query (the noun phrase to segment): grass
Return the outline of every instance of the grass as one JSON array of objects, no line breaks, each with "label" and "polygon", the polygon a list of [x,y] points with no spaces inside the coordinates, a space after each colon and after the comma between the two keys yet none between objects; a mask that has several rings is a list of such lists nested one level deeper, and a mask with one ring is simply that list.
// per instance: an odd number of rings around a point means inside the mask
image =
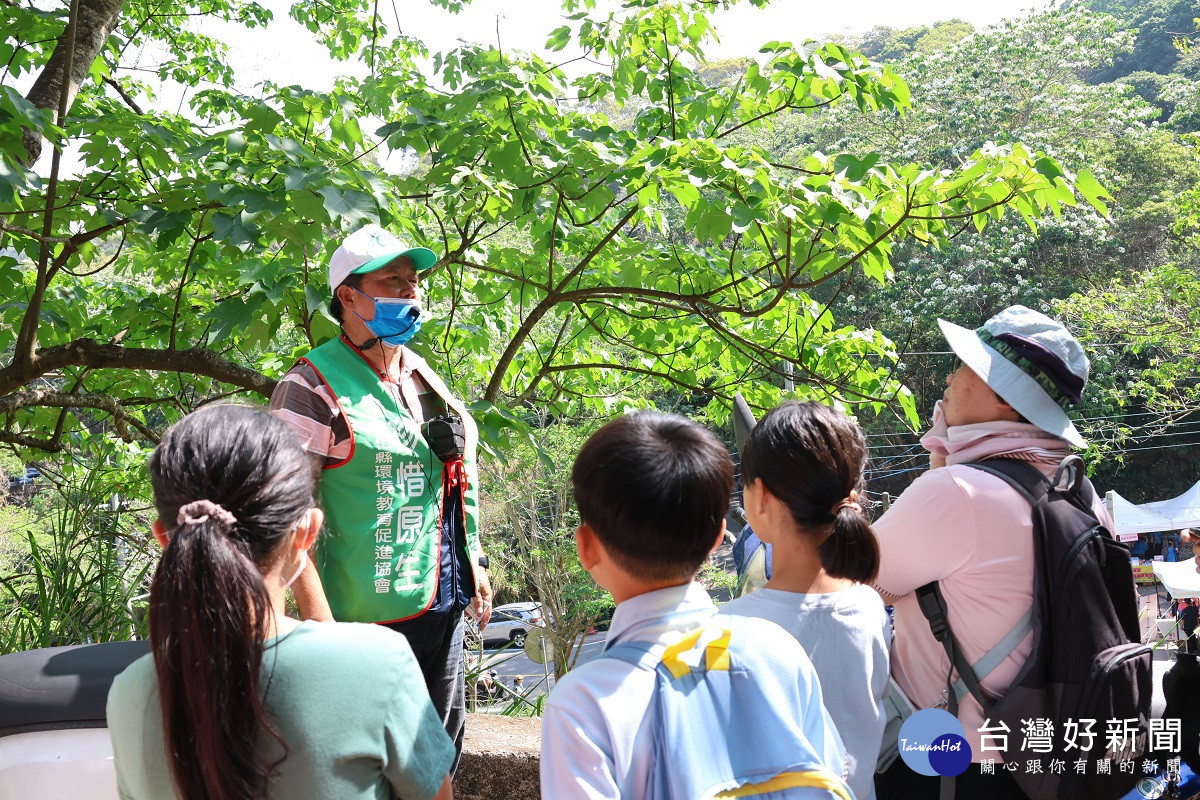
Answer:
[{"label": "grass", "polygon": [[59,496],[50,506],[26,515],[17,528],[24,528],[23,534],[10,527],[0,581],[0,654],[52,646],[132,639],[145,636],[144,580],[151,561],[140,540],[129,531],[124,516],[137,524],[132,515],[110,511],[100,499],[83,492]]}]

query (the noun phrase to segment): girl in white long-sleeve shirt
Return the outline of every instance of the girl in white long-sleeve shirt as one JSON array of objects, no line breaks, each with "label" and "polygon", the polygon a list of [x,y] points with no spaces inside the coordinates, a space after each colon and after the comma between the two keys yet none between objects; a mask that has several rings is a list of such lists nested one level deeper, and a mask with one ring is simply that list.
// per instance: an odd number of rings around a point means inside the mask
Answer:
[{"label": "girl in white long-sleeve shirt", "polygon": [[767,618],[789,631],[807,651],[820,680],[827,709],[847,748],[848,782],[859,800],[874,798],[873,776],[884,727],[882,703],[888,680],[889,625],[881,598],[866,583],[873,580],[878,569],[879,551],[875,536],[858,500],[867,458],[866,441],[856,424],[841,413],[820,404],[787,402],[769,412],[753,429],[742,451],[744,503],[751,527],[761,540],[772,544],[772,578],[763,589],[735,600],[722,608],[724,614]]}]

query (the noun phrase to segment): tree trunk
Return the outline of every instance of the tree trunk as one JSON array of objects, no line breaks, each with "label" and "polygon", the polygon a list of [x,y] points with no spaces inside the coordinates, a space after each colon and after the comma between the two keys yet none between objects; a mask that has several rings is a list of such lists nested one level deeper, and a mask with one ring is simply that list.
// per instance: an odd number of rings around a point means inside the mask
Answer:
[{"label": "tree trunk", "polygon": [[[70,60],[70,75],[64,75],[71,46],[66,37],[67,25],[52,54],[26,97],[36,107],[50,112],[52,117],[58,108],[62,83],[65,78],[68,82],[67,109],[71,107],[82,83],[119,20],[124,0],[79,0],[73,51]],[[39,132],[26,128],[23,139],[27,155],[23,163],[30,167],[40,158],[44,140]]]}]

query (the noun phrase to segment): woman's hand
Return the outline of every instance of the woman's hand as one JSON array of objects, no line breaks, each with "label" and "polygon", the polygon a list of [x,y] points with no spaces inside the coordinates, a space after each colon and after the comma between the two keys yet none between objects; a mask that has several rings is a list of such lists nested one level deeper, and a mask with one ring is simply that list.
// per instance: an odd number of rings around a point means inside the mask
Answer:
[{"label": "woman's hand", "polygon": [[936,469],[946,466],[946,458],[947,452],[945,442],[948,436],[948,429],[945,419],[941,400],[938,400],[934,409],[931,427],[922,438],[921,443],[930,451],[930,469]]}]

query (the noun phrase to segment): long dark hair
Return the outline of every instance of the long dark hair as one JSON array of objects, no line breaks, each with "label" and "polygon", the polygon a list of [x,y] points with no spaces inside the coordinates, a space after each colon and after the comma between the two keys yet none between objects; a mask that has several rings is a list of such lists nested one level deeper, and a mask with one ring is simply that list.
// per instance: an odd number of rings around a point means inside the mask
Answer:
[{"label": "long dark hair", "polygon": [[741,466],[744,485],[760,479],[765,488],[786,506],[800,529],[807,535],[826,535],[818,550],[824,570],[832,576],[866,583],[873,580],[878,572],[880,548],[865,512],[847,502],[852,491],[862,495],[864,486],[863,473],[869,458],[865,438],[857,425],[841,412],[817,403],[788,401],[773,409],[758,422],[743,447]]},{"label": "long dark hair", "polygon": [[160,696],[167,757],[179,796],[185,800],[244,800],[264,797],[271,765],[264,762],[258,743],[260,731],[265,730],[287,749],[267,718],[260,691],[263,644],[273,614],[263,574],[279,556],[287,537],[313,502],[313,481],[310,466],[292,431],[262,410],[224,404],[192,413],[170,428],[148,462],[159,521],[167,528],[168,542],[151,584],[149,628]]}]

